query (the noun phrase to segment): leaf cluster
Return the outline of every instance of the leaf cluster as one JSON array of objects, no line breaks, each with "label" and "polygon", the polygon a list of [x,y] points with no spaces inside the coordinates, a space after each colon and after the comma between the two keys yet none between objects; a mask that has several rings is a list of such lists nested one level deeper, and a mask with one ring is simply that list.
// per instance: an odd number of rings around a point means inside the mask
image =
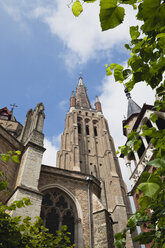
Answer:
[{"label": "leaf cluster", "polygon": [[147,233],[145,230],[135,237],[133,241],[137,241],[141,244],[147,244],[152,242],[152,248],[160,247],[164,247],[165,241],[165,194],[165,156],[161,158],[161,163],[156,159],[147,164],[157,167],[158,169],[153,173],[144,172],[141,177],[141,182],[138,187],[137,192],[139,195],[139,203],[140,207],[138,211],[129,218],[126,229],[119,233],[115,234],[115,246],[118,248],[124,248],[126,243],[126,234],[129,230],[131,234],[135,231],[137,226],[147,228]]},{"label": "leaf cluster", "polygon": [[19,159],[21,155],[21,151],[17,150],[18,151],[10,151],[5,154],[0,154],[0,159],[4,162],[8,162],[10,159],[15,163],[19,164],[20,163],[20,159]]},{"label": "leaf cluster", "polygon": [[[16,248],[14,247],[21,248],[71,248],[75,247],[71,243],[69,236],[70,234],[67,230],[67,226],[62,226],[61,230],[57,231],[55,235],[49,233],[49,230],[42,225],[42,220],[40,217],[36,217],[36,219],[34,223],[31,222],[31,218],[27,216],[22,221],[20,216],[12,217],[9,212],[16,210],[16,208],[20,208],[25,207],[31,205],[29,198],[24,198],[21,200],[12,202],[9,206],[5,205],[0,201],[0,248]],[[19,157],[21,154],[19,150],[14,152],[10,151],[6,154],[1,154],[1,158],[4,162],[8,162],[10,158],[17,163],[19,162]],[[0,191],[7,189],[7,179],[4,173],[0,171]]]}]

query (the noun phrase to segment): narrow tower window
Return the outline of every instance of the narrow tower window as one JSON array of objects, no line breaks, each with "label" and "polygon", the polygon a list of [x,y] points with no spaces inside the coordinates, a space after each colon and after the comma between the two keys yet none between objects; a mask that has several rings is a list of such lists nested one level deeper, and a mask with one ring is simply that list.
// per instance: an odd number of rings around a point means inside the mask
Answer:
[{"label": "narrow tower window", "polygon": [[94,126],[94,135],[97,136],[98,135],[97,132],[97,128],[98,127]]},{"label": "narrow tower window", "polygon": [[78,133],[81,134],[81,125],[82,124],[78,123]]},{"label": "narrow tower window", "polygon": [[86,125],[86,135],[89,135],[89,127],[90,126]]}]

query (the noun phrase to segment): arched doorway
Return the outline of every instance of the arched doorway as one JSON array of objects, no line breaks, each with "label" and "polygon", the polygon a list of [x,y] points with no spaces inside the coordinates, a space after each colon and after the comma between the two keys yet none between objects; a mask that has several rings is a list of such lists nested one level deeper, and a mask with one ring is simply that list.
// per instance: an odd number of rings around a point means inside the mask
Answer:
[{"label": "arched doorway", "polygon": [[76,243],[75,236],[75,226],[77,218],[77,211],[74,203],[70,197],[64,192],[57,188],[53,188],[55,189],[50,189],[43,192],[43,197],[41,211],[41,218],[42,218],[44,223],[43,223],[45,227],[49,229],[50,233],[55,234],[57,230],[61,229],[62,224],[63,225],[67,225],[68,229],[69,230],[67,231],[71,233],[70,238],[72,244]]}]

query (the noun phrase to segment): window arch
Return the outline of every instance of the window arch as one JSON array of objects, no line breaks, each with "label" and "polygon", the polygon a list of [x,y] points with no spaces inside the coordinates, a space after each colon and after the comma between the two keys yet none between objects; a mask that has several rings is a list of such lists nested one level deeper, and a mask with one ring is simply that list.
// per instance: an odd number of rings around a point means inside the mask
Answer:
[{"label": "window arch", "polygon": [[43,219],[43,223],[45,227],[49,229],[49,232],[55,235],[57,230],[61,229],[62,224],[63,225],[67,225],[68,229],[68,233],[69,231],[71,233],[70,238],[72,244],[76,243],[75,242],[75,223],[77,219],[77,213],[76,208],[74,203],[71,199],[66,193],[61,190],[57,188],[49,190],[48,190],[44,192],[44,194],[42,202],[41,213],[41,218]]}]

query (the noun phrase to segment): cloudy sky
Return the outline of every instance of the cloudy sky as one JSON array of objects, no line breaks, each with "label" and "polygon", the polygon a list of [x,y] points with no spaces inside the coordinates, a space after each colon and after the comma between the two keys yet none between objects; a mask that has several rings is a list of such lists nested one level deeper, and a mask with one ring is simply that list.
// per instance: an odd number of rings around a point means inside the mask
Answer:
[{"label": "cloudy sky", "polygon": [[[0,108],[7,106],[10,110],[10,104],[16,103],[19,106],[13,111],[17,119],[23,124],[28,110],[35,107],[37,103],[43,102],[45,106],[45,111],[46,117],[44,127],[46,151],[43,162],[50,165],[55,165],[56,152],[59,148],[60,144],[60,136],[63,131],[65,116],[69,108],[69,100],[71,93],[76,87],[80,72],[82,73],[84,81],[88,90],[88,95],[92,104],[96,95],[98,95],[102,103],[103,112],[109,123],[111,133],[115,141],[116,147],[123,144],[125,140],[122,134],[122,121],[127,111],[127,100],[124,94],[123,86],[114,82],[113,77],[106,77],[105,64],[114,63],[119,63],[125,65],[129,55],[123,46],[129,39],[129,25],[133,25],[137,23],[134,17],[134,12],[132,8],[127,9],[124,23],[115,29],[104,32],[101,32],[99,21],[99,2],[83,5],[84,11],[78,18],[74,17],[68,5],[71,0],[0,0],[0,79],[1,89]],[[140,83],[131,93],[134,100],[141,106],[145,103],[152,104],[154,97],[154,92],[149,88]]]}]

